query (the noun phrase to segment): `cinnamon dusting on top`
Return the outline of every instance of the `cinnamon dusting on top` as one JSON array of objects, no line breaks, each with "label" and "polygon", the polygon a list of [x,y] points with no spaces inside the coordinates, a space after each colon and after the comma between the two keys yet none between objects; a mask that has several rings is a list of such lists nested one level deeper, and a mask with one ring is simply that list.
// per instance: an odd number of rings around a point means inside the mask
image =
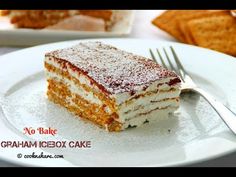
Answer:
[{"label": "cinnamon dusting on top", "polygon": [[107,92],[113,94],[127,92],[135,92],[137,88],[136,86],[141,86],[145,89],[153,82],[159,80],[171,77],[175,79],[176,83],[181,82],[177,75],[173,72],[168,70],[157,64],[150,59],[140,56],[118,49],[115,47],[98,42],[81,42],[79,44],[69,48],[57,50],[46,54],[47,57],[52,57],[64,61],[68,62],[74,66],[94,80],[98,84],[103,86]]}]

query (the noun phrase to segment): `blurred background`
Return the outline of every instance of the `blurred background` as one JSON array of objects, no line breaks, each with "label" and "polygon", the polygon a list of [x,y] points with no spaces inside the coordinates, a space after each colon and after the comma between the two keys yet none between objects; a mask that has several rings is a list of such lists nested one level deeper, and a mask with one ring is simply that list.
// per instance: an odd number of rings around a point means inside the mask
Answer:
[{"label": "blurred background", "polygon": [[4,47],[8,46],[8,49],[1,49],[0,53],[8,52],[12,48],[31,46],[52,42],[77,39],[94,38],[114,37],[147,38],[161,40],[175,41],[207,48],[228,54],[234,56],[236,55],[236,27],[235,10],[0,10],[0,46]]}]

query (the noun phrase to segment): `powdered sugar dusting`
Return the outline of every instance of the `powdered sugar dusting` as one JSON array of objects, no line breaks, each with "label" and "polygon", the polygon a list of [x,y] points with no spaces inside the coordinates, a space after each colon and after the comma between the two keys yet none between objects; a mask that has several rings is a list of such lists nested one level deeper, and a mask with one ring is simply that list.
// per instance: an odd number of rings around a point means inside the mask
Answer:
[{"label": "powdered sugar dusting", "polygon": [[[173,72],[168,70],[157,64],[150,59],[140,56],[118,49],[115,47],[98,42],[84,42],[69,48],[54,51],[46,54],[46,56],[51,57],[65,61],[70,63],[80,70],[81,70],[99,84],[103,86],[107,91],[113,94],[125,92],[131,92],[136,91],[141,88],[136,86],[143,86],[144,89],[153,82],[159,80],[170,77],[177,78],[179,77]],[[177,82],[181,82],[178,79]]]}]

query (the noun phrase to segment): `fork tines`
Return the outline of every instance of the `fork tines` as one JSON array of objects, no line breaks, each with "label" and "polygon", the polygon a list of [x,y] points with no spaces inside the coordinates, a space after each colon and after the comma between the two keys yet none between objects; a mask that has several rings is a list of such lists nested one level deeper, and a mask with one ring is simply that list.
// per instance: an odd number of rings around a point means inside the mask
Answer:
[{"label": "fork tines", "polygon": [[[171,60],[166,49],[164,48],[163,47],[163,52],[165,55],[165,57],[168,63],[168,66],[167,65],[165,62],[164,58],[161,54],[160,50],[156,49],[156,52],[160,60],[162,66],[168,69],[168,67],[169,65],[169,69],[173,70],[174,71],[179,74],[182,80],[183,80],[186,73],[187,73],[180,61],[173,47],[171,46],[170,45],[170,50],[172,54],[172,57],[175,61],[175,65],[176,63],[177,68],[175,67],[171,61]],[[158,61],[154,54],[154,52],[150,49],[149,48],[150,54],[153,60],[157,63],[158,63]]]}]

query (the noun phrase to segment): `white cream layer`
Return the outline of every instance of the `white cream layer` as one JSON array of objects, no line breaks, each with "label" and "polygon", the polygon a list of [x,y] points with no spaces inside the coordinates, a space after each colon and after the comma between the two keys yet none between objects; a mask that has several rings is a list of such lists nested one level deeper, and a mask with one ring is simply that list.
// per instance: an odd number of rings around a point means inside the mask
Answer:
[{"label": "white cream layer", "polygon": [[152,122],[168,118],[169,114],[175,111],[178,108],[172,107],[167,107],[169,108],[162,109],[158,109],[151,112],[145,115],[140,115],[135,117],[135,118],[125,121],[123,125],[122,124],[122,129],[125,129],[129,127],[129,126],[134,127],[132,126],[136,126],[138,127],[142,125],[147,121],[150,123],[152,123]]},{"label": "white cream layer", "polygon": [[141,105],[138,109],[129,109],[129,112],[126,113],[122,111],[123,112],[119,112],[120,118],[120,122],[126,122],[128,120],[133,119],[131,118],[135,117],[140,114],[149,112],[156,109],[160,109],[168,107],[177,107],[175,108],[179,107],[179,102],[175,99],[169,99],[169,100],[157,102],[155,103],[150,103],[145,105]]},{"label": "white cream layer", "polygon": [[[171,80],[175,78],[171,77],[169,78],[163,79],[159,81],[156,81],[149,85],[149,87],[145,90],[141,89],[144,87],[141,85],[136,87],[135,89],[140,90],[135,93],[135,94],[131,96],[129,92],[119,93],[114,94],[110,95],[110,97],[115,99],[116,100],[116,104],[119,105],[132,98],[138,95],[147,93],[148,92],[156,91],[157,89],[164,90],[168,90],[171,88],[179,89],[180,88],[180,84],[175,85],[170,87],[167,83]],[[63,69],[62,68],[59,63],[54,62],[56,61],[50,60],[49,61],[49,57],[46,57],[45,60],[47,63],[55,67],[63,70],[66,71],[68,70],[69,74],[70,75],[74,77],[78,80],[79,80],[81,84],[83,84],[87,85],[93,89],[99,92],[100,92],[100,90],[95,84],[91,84],[90,80],[87,76],[79,74],[80,73],[75,72],[71,69],[67,63],[66,64],[67,67]]]},{"label": "white cream layer", "polygon": [[[166,108],[158,110],[164,115],[167,115],[174,110],[179,106],[179,102],[175,100],[164,100],[162,99],[174,98],[178,98],[180,93],[179,84],[172,87],[163,83],[168,83],[172,78],[168,78],[160,81],[153,82],[146,90],[142,90],[142,86],[138,86],[141,90],[132,95],[132,96],[128,93],[120,93],[111,95],[111,97],[115,98],[116,102],[119,107],[118,113],[120,118],[120,122],[124,123],[124,127],[127,125],[134,125],[138,126],[142,124],[147,119],[158,119],[159,115],[153,115],[157,112],[156,108]],[[59,80],[71,86],[70,87],[71,92],[79,95],[90,102],[95,103],[102,106],[102,103],[93,93],[85,91],[84,89],[74,84],[74,82],[52,72],[47,72],[47,76],[50,78],[54,78]],[[87,76],[75,72],[66,64],[67,68],[62,69],[60,65],[52,60],[48,60],[46,57],[46,62],[61,70],[67,71],[81,83],[87,85],[96,91],[100,92],[100,90],[96,85],[92,84]],[[146,96],[135,99],[128,104],[124,103],[127,101],[140,94],[143,94]],[[156,92],[158,88],[159,92],[149,95],[145,95],[148,92]],[[150,114],[144,115],[138,115],[141,113],[151,112]],[[174,91],[170,91],[171,87],[176,89]],[[107,112],[110,113],[110,109],[108,108]],[[162,92],[163,90],[168,92]],[[155,103],[151,103],[152,100]]]},{"label": "white cream layer", "polygon": [[88,92],[81,87],[77,85],[76,86],[74,82],[55,73],[46,71],[46,73],[47,77],[55,80],[59,82],[62,82],[67,85],[68,89],[72,92],[70,93],[76,94],[80,96],[91,103],[92,103],[102,106],[103,104],[100,99],[95,96],[92,92]]},{"label": "white cream layer", "polygon": [[[153,94],[135,99],[129,104],[124,103],[119,107],[118,114],[119,115],[121,120],[119,121],[123,122],[138,113],[148,112],[149,111],[153,109],[158,107],[160,108],[168,106],[172,103],[174,104],[170,106],[178,106],[178,103],[174,100],[170,100],[162,101],[163,99],[168,98],[174,98],[178,97],[179,93],[179,91],[175,91],[169,92],[171,91],[167,92],[162,92]],[[59,82],[62,82],[67,85],[68,89],[72,92],[70,93],[76,94],[80,96],[84,99],[90,102],[98,105],[101,106],[103,105],[102,101],[98,98],[92,92],[88,92],[81,87],[75,84],[74,82],[55,73],[46,71],[46,74],[48,78],[53,79]],[[107,113],[111,113],[111,110],[107,107],[106,109]],[[71,99],[68,100],[71,104]],[[152,104],[151,101],[155,101]]]},{"label": "white cream layer", "polygon": [[180,93],[180,90],[173,90],[175,91],[169,90],[171,91],[163,91],[165,92],[160,91],[156,93],[151,93],[153,94],[143,96],[136,99],[131,100],[127,103],[124,103],[119,106],[118,110],[123,110],[121,111],[126,112],[131,109],[136,109],[136,108],[144,105],[149,104],[152,102],[158,102],[165,99],[174,98],[178,98]]}]

